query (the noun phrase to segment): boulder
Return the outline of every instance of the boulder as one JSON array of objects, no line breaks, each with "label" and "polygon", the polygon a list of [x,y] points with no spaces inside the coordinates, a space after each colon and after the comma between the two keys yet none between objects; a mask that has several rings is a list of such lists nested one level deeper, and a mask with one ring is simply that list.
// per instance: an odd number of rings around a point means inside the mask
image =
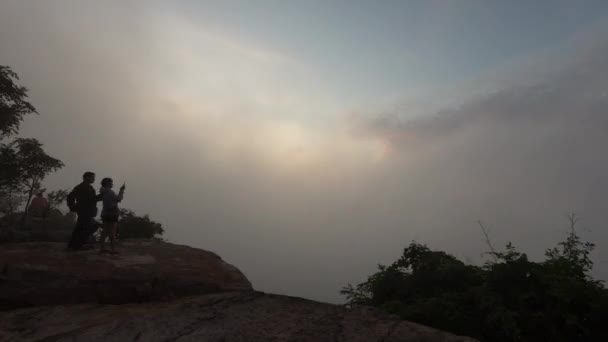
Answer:
[{"label": "boulder", "polygon": [[205,295],[179,299],[168,302],[116,305],[85,304],[21,309],[0,313],[0,341],[203,341],[213,342],[260,341],[294,341],[305,342],[344,341],[363,342],[374,341],[395,342],[399,341],[438,342],[475,341],[469,338],[457,336],[414,323],[399,320],[374,309],[365,307],[350,308],[284,296],[272,295],[249,291]]},{"label": "boulder", "polygon": [[237,268],[225,262],[214,253],[189,247],[151,240],[126,240],[121,243],[119,255],[100,254],[97,250],[81,251],[75,252],[66,250],[66,243],[46,242],[12,243],[0,244],[0,310],[26,306],[83,303],[99,303],[118,304],[172,299],[187,296],[229,291],[252,291],[251,284]]}]

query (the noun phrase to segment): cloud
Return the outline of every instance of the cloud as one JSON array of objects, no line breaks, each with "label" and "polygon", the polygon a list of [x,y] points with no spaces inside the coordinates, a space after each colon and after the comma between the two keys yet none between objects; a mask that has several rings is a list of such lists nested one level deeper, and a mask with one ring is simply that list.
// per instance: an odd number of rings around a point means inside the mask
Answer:
[{"label": "cloud", "polygon": [[[593,41],[580,41],[567,59],[562,58],[561,68],[552,68],[543,78],[522,76],[511,84],[503,84],[502,88],[475,97],[431,115],[408,119],[406,111],[395,111],[354,121],[358,131],[385,142],[390,147],[391,159],[402,162],[401,172],[416,181],[406,187],[418,198],[416,202],[421,211],[433,210],[438,216],[453,219],[448,225],[460,233],[468,230],[460,219],[465,218],[471,227],[476,218],[489,220],[495,225],[494,236],[499,241],[513,240],[538,257],[542,251],[538,245],[549,246],[560,237],[560,221],[564,212],[576,211],[586,217],[585,227],[593,229],[587,235],[601,246],[608,242],[608,235],[601,229],[605,223],[608,159],[605,149],[608,144],[608,61],[604,58],[608,49],[608,40],[596,37]],[[600,264],[597,271],[605,278],[608,274],[608,266]],[[599,246],[598,259],[607,259]],[[543,62],[527,67],[543,69]],[[461,242],[474,235],[460,236]],[[439,220],[431,218],[427,223]]]},{"label": "cloud", "polygon": [[[348,280],[338,276],[345,268],[336,264],[322,265],[333,257],[340,233],[354,226],[348,217],[352,205],[341,203],[344,197],[359,197],[362,176],[376,165],[381,148],[372,140],[354,138],[331,117],[337,107],[311,68],[279,51],[186,21],[173,12],[160,10],[154,2],[147,7],[75,2],[32,4],[15,1],[2,4],[0,12],[0,43],[3,47],[1,63],[11,65],[30,90],[30,98],[42,115],[27,119],[22,128],[21,134],[39,138],[50,153],[64,161],[67,167],[46,179],[48,188],[69,188],[76,184],[84,171],[93,170],[101,177],[110,176],[121,182],[127,180],[128,190],[124,205],[140,213],[147,213],[164,224],[169,240],[215,251],[245,271],[258,289],[335,300],[341,285]],[[318,268],[324,268],[336,276],[310,286],[302,285],[318,276]],[[293,265],[302,266],[294,274]]]},{"label": "cloud", "polygon": [[608,91],[605,90],[608,71],[608,63],[597,61],[594,63],[583,63],[564,71],[559,75],[538,84],[511,87],[478,97],[457,107],[443,110],[431,116],[407,120],[400,119],[401,113],[393,113],[376,117],[364,124],[370,132],[397,145],[406,148],[407,143],[414,137],[424,143],[430,143],[448,140],[454,135],[465,133],[470,128],[480,129],[485,128],[497,129],[511,127],[538,128],[541,132],[546,125],[569,125],[572,132],[579,132],[588,125],[605,127],[607,119],[603,110],[608,100]]},{"label": "cloud", "polygon": [[511,240],[536,256],[564,236],[562,213],[570,209],[580,211],[601,254],[607,237],[600,229],[605,222],[607,182],[606,131],[606,45],[599,38],[547,72],[536,73],[546,62],[523,70],[516,81],[491,85],[491,92],[463,101],[465,91],[457,88],[459,103],[414,119],[413,114],[448,103],[442,93],[431,93],[426,102],[390,109],[375,117],[359,116],[344,124],[340,115],[356,104],[342,104],[312,67],[277,49],[183,19],[169,6],[146,2],[147,6],[77,1],[48,4],[11,1],[0,4],[1,63],[11,65],[20,75],[41,115],[27,120],[23,127],[23,135],[39,137],[49,151],[68,165],[48,179],[48,189],[73,187],[85,170],[127,181],[128,191],[124,205],[163,222],[172,241],[212,250],[244,271],[257,289],[331,301],[341,301],[338,291],[345,283],[362,281],[380,263],[392,262],[411,238],[476,261],[485,248],[475,220],[483,219],[497,244]]}]

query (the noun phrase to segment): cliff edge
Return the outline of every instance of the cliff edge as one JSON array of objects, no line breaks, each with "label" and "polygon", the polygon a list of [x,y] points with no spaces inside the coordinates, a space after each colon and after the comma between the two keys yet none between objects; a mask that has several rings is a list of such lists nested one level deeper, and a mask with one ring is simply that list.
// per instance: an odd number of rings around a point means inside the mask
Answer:
[{"label": "cliff edge", "polygon": [[136,240],[122,242],[121,255],[100,255],[97,251],[67,252],[64,244],[44,242],[8,244],[0,244],[0,331],[0,341],[292,341],[394,341],[453,342],[475,340],[457,336],[415,323],[404,321],[369,307],[349,307],[254,291],[249,281],[237,268],[225,262],[215,254],[203,250],[156,241]]}]

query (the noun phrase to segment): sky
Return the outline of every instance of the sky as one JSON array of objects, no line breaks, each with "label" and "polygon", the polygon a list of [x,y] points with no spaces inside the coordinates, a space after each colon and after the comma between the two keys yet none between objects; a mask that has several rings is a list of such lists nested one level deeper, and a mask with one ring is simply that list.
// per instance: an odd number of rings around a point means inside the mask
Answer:
[{"label": "sky", "polygon": [[602,1],[202,1],[5,1],[0,2],[0,65],[8,65],[18,73],[40,115],[29,116],[22,125],[21,136],[39,138],[49,153],[65,162],[66,166],[46,179],[48,189],[72,188],[88,170],[128,185],[123,205],[162,223],[170,242],[211,250],[243,271],[257,290],[338,303],[345,301],[338,292],[345,284],[362,282],[380,265],[395,261],[412,239],[475,264],[482,264],[487,246],[477,223],[481,219],[496,247],[511,242],[535,260],[565,237],[568,227],[565,213],[576,212],[581,216],[580,233],[596,244],[594,276],[608,280],[608,208],[607,193],[608,99],[608,2]]}]

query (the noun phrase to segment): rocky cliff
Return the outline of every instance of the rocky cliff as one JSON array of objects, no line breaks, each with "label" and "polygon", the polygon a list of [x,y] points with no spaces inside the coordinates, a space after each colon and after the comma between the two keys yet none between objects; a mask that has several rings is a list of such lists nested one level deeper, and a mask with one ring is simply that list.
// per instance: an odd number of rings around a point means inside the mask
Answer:
[{"label": "rocky cliff", "polygon": [[116,256],[101,254],[95,250],[75,252],[66,251],[66,243],[40,242],[4,244],[0,246],[0,307],[17,307],[37,305],[87,303],[98,303],[119,304],[160,300],[167,300],[187,296],[218,292],[252,290],[250,282],[237,268],[225,262],[216,254],[198,249],[150,240],[127,240],[122,243],[121,254]]},{"label": "rocky cliff", "polygon": [[94,251],[80,252],[66,252],[64,244],[48,243],[0,244],[0,300],[4,310],[0,312],[0,341],[245,341],[473,341],[410,322],[402,321],[371,308],[361,307],[350,308],[285,296],[266,294],[254,291],[246,278],[240,271],[211,252],[161,242],[134,241],[124,242],[119,256],[101,255]]}]

